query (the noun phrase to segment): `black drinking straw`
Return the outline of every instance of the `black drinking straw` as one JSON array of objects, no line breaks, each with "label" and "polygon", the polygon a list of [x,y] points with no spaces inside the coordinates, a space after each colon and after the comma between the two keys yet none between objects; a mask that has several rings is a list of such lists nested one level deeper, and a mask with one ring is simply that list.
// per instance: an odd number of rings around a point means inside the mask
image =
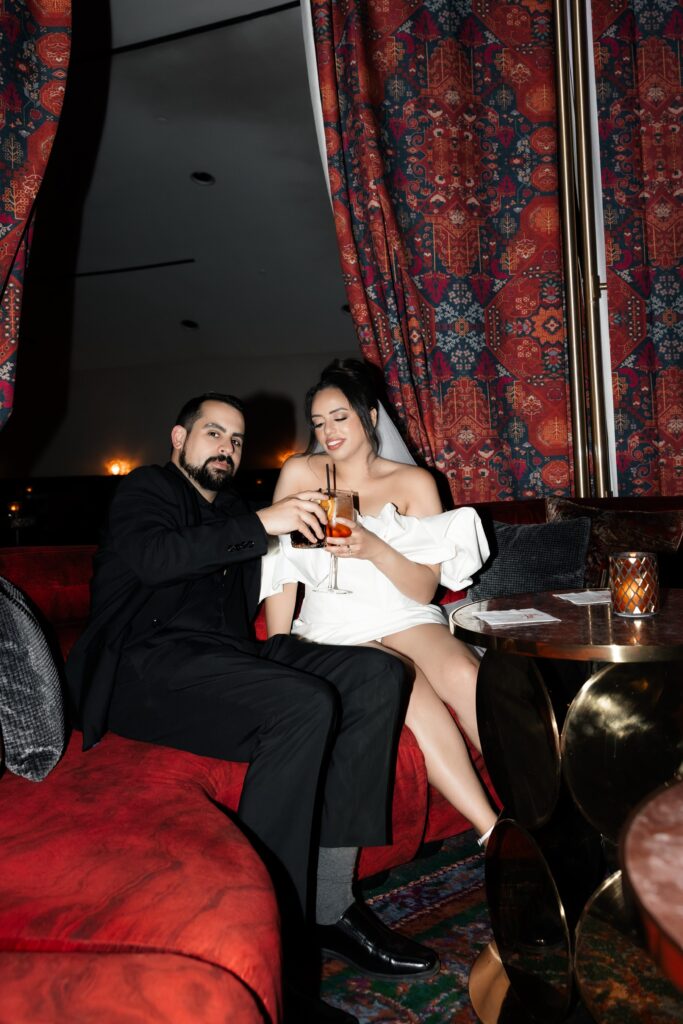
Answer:
[{"label": "black drinking straw", "polygon": [[336,464],[333,464],[332,472],[332,476],[333,488],[336,493]]},{"label": "black drinking straw", "polygon": [[331,495],[330,477],[330,473],[329,464],[326,464],[327,491],[328,497]]}]

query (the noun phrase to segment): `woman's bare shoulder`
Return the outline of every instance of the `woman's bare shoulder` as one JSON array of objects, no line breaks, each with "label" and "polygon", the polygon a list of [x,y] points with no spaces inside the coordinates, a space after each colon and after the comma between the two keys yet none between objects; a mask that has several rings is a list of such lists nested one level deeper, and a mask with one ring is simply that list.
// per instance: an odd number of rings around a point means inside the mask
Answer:
[{"label": "woman's bare shoulder", "polygon": [[382,460],[385,466],[384,473],[395,481],[406,482],[411,486],[430,486],[435,488],[435,483],[430,473],[426,470],[418,466],[414,465],[396,462],[389,460]]},{"label": "woman's bare shoulder", "polygon": [[280,472],[280,481],[291,490],[306,489],[316,489],[319,485],[319,473],[317,469],[317,461],[321,456],[304,453],[298,453],[289,457],[283,465]]},{"label": "woman's bare shoulder", "polygon": [[392,500],[403,513],[421,516],[425,515],[438,514],[442,507],[435,482],[429,471],[417,466],[398,463],[390,463],[393,468],[387,475],[386,482],[387,491],[391,490],[394,496]]}]

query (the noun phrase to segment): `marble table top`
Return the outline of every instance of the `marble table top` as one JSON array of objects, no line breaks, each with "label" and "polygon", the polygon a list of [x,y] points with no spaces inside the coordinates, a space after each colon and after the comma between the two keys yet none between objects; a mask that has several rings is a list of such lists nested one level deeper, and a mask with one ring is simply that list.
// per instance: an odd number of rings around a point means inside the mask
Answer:
[{"label": "marble table top", "polygon": [[[532,656],[607,662],[668,661],[683,659],[683,590],[663,591],[661,611],[649,618],[626,618],[616,615],[608,603],[583,606],[574,605],[555,596],[559,591],[517,595],[460,605],[450,615],[451,631],[467,643],[506,652]],[[558,622],[501,626],[488,625],[476,617],[477,611],[503,611],[532,607],[556,617]]]}]

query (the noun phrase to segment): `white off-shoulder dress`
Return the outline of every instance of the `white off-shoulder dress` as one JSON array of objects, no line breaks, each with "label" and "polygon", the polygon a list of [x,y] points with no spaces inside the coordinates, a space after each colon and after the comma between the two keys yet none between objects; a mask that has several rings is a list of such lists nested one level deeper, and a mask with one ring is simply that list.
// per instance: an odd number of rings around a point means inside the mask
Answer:
[{"label": "white off-shoulder dress", "polygon": [[[352,592],[344,595],[315,592],[315,588],[324,584],[328,577],[331,556],[326,550],[293,548],[289,536],[283,536],[262,559],[261,599],[282,591],[285,582],[302,582],[305,586],[305,595],[298,618],[293,622],[292,633],[311,641],[345,645],[355,645],[382,638],[417,625],[433,623],[444,624],[447,619],[439,606],[416,602],[399,591],[384,574],[366,559],[342,558],[338,559],[338,586]],[[489,548],[480,519],[474,509],[467,507],[422,518],[400,515],[393,504],[387,503],[377,516],[359,516],[360,523],[406,557],[418,563],[441,566],[441,584],[456,591],[469,587],[473,575],[489,557]]]}]

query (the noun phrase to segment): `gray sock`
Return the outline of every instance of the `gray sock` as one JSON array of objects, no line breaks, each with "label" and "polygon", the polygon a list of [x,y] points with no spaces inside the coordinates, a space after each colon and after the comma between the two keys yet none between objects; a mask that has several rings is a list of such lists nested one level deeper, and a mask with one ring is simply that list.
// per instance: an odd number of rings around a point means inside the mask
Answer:
[{"label": "gray sock", "polygon": [[331,925],[337,922],[342,915],[354,901],[352,886],[354,870],[358,854],[358,847],[326,848],[322,846],[319,850],[318,862],[316,900],[316,922],[321,925]]}]

